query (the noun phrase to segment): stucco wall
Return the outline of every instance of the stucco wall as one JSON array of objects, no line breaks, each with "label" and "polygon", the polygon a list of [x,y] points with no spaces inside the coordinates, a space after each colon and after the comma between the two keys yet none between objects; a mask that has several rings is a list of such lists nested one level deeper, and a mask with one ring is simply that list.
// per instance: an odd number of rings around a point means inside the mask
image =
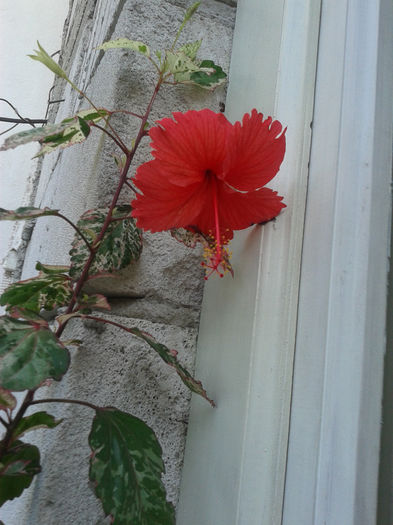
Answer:
[{"label": "stucco wall", "polygon": [[[145,346],[128,335],[112,329],[74,319],[64,335],[83,339],[83,345],[72,351],[72,365],[64,380],[40,392],[41,397],[65,397],[88,400],[103,406],[113,406],[138,416],[154,429],[163,448],[166,467],[165,483],[170,501],[177,502],[188,415],[190,394],[175,373]],[[169,45],[189,3],[179,0],[80,0],[71,3],[72,15],[65,33],[61,62],[71,79],[86,92],[96,104],[110,109],[121,108],[139,113],[144,111],[153,89],[154,73],[143,58],[125,50],[99,52],[94,49],[103,41],[121,37],[143,40],[154,49],[162,49]],[[179,359],[191,369],[193,365],[204,279],[200,264],[200,253],[189,250],[172,239],[168,233],[145,235],[143,253],[137,264],[122,271],[117,279],[94,280],[94,291],[108,294],[112,307],[111,320],[143,328],[168,346],[179,351]],[[86,524],[102,523],[103,516],[100,505],[87,482],[89,450],[87,440],[93,413],[83,407],[50,405],[47,411],[65,420],[57,429],[34,434],[42,452],[42,472],[17,503],[7,504],[6,509],[13,509],[6,521],[7,525]],[[57,208],[74,221],[87,209],[108,204],[119,174],[111,156],[113,146],[97,132],[85,143],[51,155],[44,159],[35,205]],[[199,56],[212,59],[228,71],[235,12],[234,1],[205,0],[185,32],[187,41],[204,38]],[[58,219],[49,217],[37,221],[26,255],[22,278],[36,274],[34,267],[37,260],[51,264],[67,264],[69,244],[73,236],[72,230]],[[225,90],[221,88],[212,94],[196,88],[163,86],[149,122],[169,115],[171,111],[208,107],[219,112],[219,103],[225,101]],[[59,81],[56,96],[66,99],[53,118],[59,121],[86,106],[85,102]],[[116,127],[124,137],[135,137],[138,123],[123,115],[116,120]],[[139,150],[137,163],[149,158],[148,138]],[[125,192],[121,200],[128,203],[132,195]]]}]

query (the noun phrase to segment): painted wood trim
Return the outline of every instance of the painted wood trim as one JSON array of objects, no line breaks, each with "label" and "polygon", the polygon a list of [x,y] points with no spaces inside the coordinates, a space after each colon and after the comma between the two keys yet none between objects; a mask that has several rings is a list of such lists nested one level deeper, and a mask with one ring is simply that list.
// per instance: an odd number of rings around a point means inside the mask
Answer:
[{"label": "painted wood trim", "polygon": [[293,1],[241,0],[239,4],[234,39],[227,105],[227,116],[235,121],[254,107],[281,120],[288,127],[286,158],[273,187],[282,194],[288,207],[276,222],[237,233],[232,245],[235,279],[211,280],[206,287],[200,328],[197,373],[218,405],[214,411],[198,399],[193,399],[177,521],[179,525],[272,525],[281,523],[297,311],[299,279],[308,168],[319,23],[319,2],[312,0]]},{"label": "painted wood trim", "polygon": [[386,294],[391,206],[393,58],[392,34],[393,8],[392,1],[330,0],[323,3],[317,77],[313,132],[302,266],[292,408],[283,525],[314,524],[373,525],[376,521],[381,405],[385,344]]}]

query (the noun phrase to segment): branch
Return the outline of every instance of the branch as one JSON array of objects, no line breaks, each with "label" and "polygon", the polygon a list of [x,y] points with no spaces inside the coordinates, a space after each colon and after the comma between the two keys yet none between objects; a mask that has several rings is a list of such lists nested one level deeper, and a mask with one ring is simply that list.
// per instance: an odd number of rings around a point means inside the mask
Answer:
[{"label": "branch", "polygon": [[110,132],[105,128],[93,122],[90,125],[99,129],[110,137],[126,155],[129,151],[127,147],[120,141]]},{"label": "branch", "polygon": [[84,401],[67,399],[59,398],[45,398],[47,399],[34,400],[30,402],[30,406],[31,405],[46,403],[53,403],[55,402],[62,403],[77,404],[91,408],[96,411],[101,407],[99,407],[91,403]]},{"label": "branch", "polygon": [[0,422],[5,426],[3,427],[8,428],[9,425],[8,422],[6,422],[0,415]]},{"label": "branch", "polygon": [[8,426],[7,431],[4,438],[0,444],[0,460],[5,452],[6,452],[11,441],[13,433],[19,422],[22,418],[27,409],[30,405],[32,401],[34,396],[35,390],[28,390],[23,402],[18,411],[15,417]]},{"label": "branch", "polygon": [[58,212],[55,216],[61,218],[67,222],[77,233],[82,239],[85,243],[90,252],[93,253],[93,249],[91,245],[85,236],[79,228],[70,220],[65,216],[62,214]]},{"label": "branch", "polygon": [[[88,276],[89,270],[96,254],[96,247],[98,247],[104,236],[110,223],[111,223],[113,211],[116,205],[123,187],[126,183],[129,169],[137,149],[145,133],[145,126],[155,100],[162,83],[162,75],[160,75],[140,125],[139,131],[132,150],[126,152],[126,161],[121,173],[119,182],[111,203],[105,220],[100,232],[97,237],[89,257],[79,278],[75,286],[72,298],[66,311],[66,315],[73,312],[78,297],[83,287]],[[66,321],[60,325],[56,332],[56,336],[59,338],[64,330],[68,321]]]},{"label": "branch", "polygon": [[44,119],[35,119],[23,118],[23,117],[18,119],[5,117],[0,117],[0,121],[20,124],[25,123],[29,124],[33,126],[35,124],[46,124],[48,120]]},{"label": "branch", "polygon": [[141,194],[141,192],[128,180],[126,180],[125,183],[132,191],[137,194]]}]

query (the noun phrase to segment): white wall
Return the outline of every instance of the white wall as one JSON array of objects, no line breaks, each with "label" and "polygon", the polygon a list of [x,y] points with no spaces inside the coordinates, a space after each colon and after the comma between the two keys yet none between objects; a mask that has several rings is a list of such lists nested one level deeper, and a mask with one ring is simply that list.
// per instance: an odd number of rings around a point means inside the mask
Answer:
[{"label": "white wall", "polygon": [[[27,57],[35,48],[37,39],[51,54],[60,48],[63,28],[69,6],[66,0],[0,0],[0,71],[0,97],[7,100],[16,107],[21,116],[33,119],[44,118],[49,90],[53,83],[54,75],[40,64]],[[37,144],[29,144],[18,149],[0,152],[0,208],[11,209],[28,204],[32,189],[32,179],[38,162],[31,160],[37,150]],[[5,275],[3,264],[9,250],[19,246],[24,222],[5,221],[0,223],[0,293],[9,285],[9,274]],[[0,117],[18,118],[10,106],[0,100]],[[14,515],[12,503],[1,509],[1,519],[8,523]],[[0,137],[0,144],[9,135],[31,127],[27,125],[19,125],[8,133]],[[13,124],[0,122],[0,132],[7,130]]]},{"label": "white wall", "polygon": [[[33,118],[44,118],[46,110],[49,89],[52,85],[54,77],[52,73],[37,62],[26,56],[37,49],[36,40],[51,54],[60,49],[62,32],[69,5],[66,0],[0,0],[0,47],[1,51],[0,62],[1,73],[0,78],[0,97],[12,103],[23,117]],[[0,153],[0,207],[10,209],[27,204],[32,190],[31,179],[34,173],[37,161],[32,162],[31,159],[37,150],[36,144],[30,144],[14,150]],[[0,224],[0,262],[3,262],[9,250],[19,244],[23,223],[4,222]],[[0,100],[0,117],[18,118],[10,107],[4,102]],[[4,279],[3,263],[0,269],[0,292],[7,284],[9,279]],[[1,144],[6,136],[31,127],[27,125],[20,125],[6,135],[0,137]],[[0,122],[0,133],[9,128],[12,124]]]}]

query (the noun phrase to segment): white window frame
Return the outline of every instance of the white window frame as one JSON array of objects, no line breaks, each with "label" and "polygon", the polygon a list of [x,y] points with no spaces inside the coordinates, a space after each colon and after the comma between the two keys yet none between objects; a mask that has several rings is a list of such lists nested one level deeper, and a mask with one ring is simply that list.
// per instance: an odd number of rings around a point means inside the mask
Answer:
[{"label": "white window frame", "polygon": [[[392,129],[392,0],[329,0],[320,2],[316,0],[239,0],[226,114],[235,121],[253,107],[275,116],[288,127],[286,159],[274,184],[289,206],[275,223],[238,233],[233,244],[235,279],[211,280],[206,288],[200,328],[197,373],[219,406],[214,410],[198,399],[193,399],[178,515],[178,525],[372,525],[376,519],[377,488],[386,304],[386,292],[391,202],[390,194]],[[316,90],[310,170],[308,169],[315,86]],[[317,83],[315,78],[318,51]]]},{"label": "white window frame", "polygon": [[237,120],[254,107],[268,115],[272,115],[288,126],[286,156],[278,176],[270,186],[277,190],[288,206],[275,222],[236,233],[232,246],[235,278],[211,279],[206,287],[200,327],[197,373],[218,405],[215,410],[195,399],[192,406],[177,523],[181,525],[255,525],[281,523],[295,340],[301,253],[302,246],[319,24],[320,1],[314,0],[244,0],[239,2],[234,38],[227,104],[227,116],[232,120]]},{"label": "white window frame", "polygon": [[371,525],[376,523],[384,355],[385,351],[388,262],[390,248],[393,97],[393,5],[392,1],[330,0],[323,3],[321,22],[313,133],[302,265],[290,435],[283,525],[312,524],[341,525]]}]

